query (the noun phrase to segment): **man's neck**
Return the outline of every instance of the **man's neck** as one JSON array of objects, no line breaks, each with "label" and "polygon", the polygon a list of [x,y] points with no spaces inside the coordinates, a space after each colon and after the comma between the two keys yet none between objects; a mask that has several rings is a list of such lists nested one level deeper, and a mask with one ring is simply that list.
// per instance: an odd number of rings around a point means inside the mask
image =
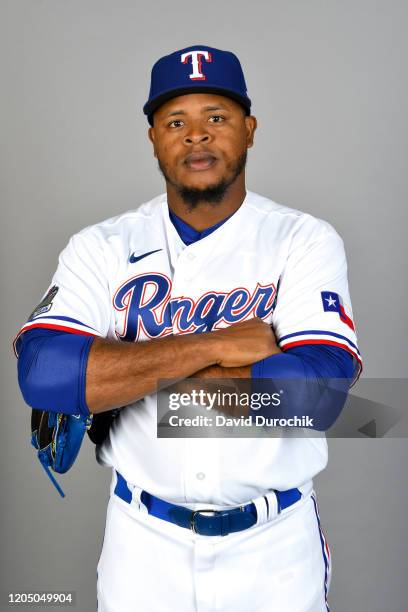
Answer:
[{"label": "man's neck", "polygon": [[228,189],[222,201],[218,203],[204,202],[200,202],[192,209],[184,201],[176,189],[171,185],[167,183],[167,199],[169,208],[181,219],[195,229],[200,232],[220,222],[224,219],[230,216],[238,210],[244,201],[246,194],[245,184],[243,180],[234,182]]}]

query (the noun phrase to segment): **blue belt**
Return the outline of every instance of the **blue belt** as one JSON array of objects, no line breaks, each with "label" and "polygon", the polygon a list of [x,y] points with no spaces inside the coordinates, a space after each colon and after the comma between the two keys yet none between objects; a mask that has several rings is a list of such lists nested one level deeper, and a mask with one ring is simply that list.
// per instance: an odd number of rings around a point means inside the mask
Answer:
[{"label": "blue belt", "polygon": [[[184,507],[173,504],[154,496],[146,491],[141,491],[140,502],[146,507],[149,514],[161,519],[191,530],[197,534],[209,536],[223,536],[252,527],[257,521],[257,510],[253,502],[232,509],[219,511],[211,509],[202,509],[194,511]],[[284,491],[275,491],[278,504],[278,513],[295,503],[300,499],[302,495],[298,488]],[[132,492],[122,475],[117,472],[117,482],[113,492],[124,501],[130,504],[132,500]]]}]

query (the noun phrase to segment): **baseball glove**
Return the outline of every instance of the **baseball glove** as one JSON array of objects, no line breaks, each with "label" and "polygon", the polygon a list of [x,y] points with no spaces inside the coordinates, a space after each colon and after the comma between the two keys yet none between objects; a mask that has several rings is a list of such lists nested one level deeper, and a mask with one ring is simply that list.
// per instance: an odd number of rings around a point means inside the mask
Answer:
[{"label": "baseball glove", "polygon": [[93,415],[86,417],[79,415],[69,415],[61,413],[54,413],[36,409],[32,409],[31,424],[31,444],[36,448],[38,459],[61,496],[66,497],[50,470],[59,473],[65,473],[71,468],[79,452],[85,432],[92,424]]},{"label": "baseball glove", "polygon": [[119,412],[120,408],[87,416],[55,413],[32,408],[31,423],[31,443],[37,451],[38,459],[52,482],[62,497],[66,496],[50,470],[58,473],[65,473],[71,468],[77,457],[86,431],[93,444],[101,444],[107,436],[113,421]]}]

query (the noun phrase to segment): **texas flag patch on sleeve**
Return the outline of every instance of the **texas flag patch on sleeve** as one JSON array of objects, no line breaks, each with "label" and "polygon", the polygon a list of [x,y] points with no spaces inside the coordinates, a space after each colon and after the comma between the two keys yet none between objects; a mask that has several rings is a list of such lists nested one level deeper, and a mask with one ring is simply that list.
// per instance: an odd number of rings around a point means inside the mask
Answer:
[{"label": "texas flag patch on sleeve", "polygon": [[342,322],[346,324],[349,328],[355,331],[355,328],[352,319],[346,314],[342,299],[340,295],[334,292],[322,291],[321,294],[323,306],[323,310],[326,312],[334,312],[338,314]]}]

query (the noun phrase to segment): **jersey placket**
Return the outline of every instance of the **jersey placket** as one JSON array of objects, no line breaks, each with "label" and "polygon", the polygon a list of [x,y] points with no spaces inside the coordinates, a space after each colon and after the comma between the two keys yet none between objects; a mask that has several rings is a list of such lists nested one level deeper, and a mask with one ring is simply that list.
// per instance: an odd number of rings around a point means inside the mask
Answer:
[{"label": "jersey placket", "polygon": [[[209,438],[184,438],[184,458],[181,464],[183,473],[182,477],[186,502],[199,500],[208,501],[214,497],[214,493],[218,492],[220,487],[219,458],[219,440]],[[172,288],[172,297],[191,297],[192,301],[197,292],[201,292],[200,281],[198,270],[203,264],[200,254],[201,247],[200,243],[195,243],[184,248],[175,262]],[[177,335],[180,331],[177,326],[177,317],[173,324],[173,333]],[[192,417],[196,412],[197,408],[192,408]]]},{"label": "jersey placket", "polygon": [[[183,451],[183,459],[180,463],[181,475],[184,491],[185,501],[189,502],[201,500],[208,503],[212,499],[219,496],[220,486],[220,477],[219,440],[212,438],[184,438]],[[172,279],[171,298],[187,297],[193,301],[195,296],[200,295],[202,291],[199,272],[212,250],[212,246],[208,243],[213,242],[215,236],[211,235],[201,241],[185,246],[169,218],[166,201],[162,209],[167,236],[169,257],[172,270]],[[173,333],[178,335],[177,318],[173,322]]]}]

